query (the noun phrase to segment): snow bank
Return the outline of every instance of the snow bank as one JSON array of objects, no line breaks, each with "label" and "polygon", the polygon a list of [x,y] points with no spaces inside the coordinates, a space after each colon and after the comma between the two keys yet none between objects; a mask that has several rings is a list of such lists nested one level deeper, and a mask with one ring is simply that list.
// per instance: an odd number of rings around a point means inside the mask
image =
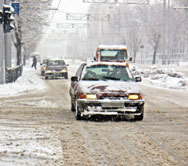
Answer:
[{"label": "snow bank", "polygon": [[141,76],[143,81],[141,82],[146,85],[153,86],[161,88],[175,89],[178,90],[188,90],[188,78],[184,75],[183,70],[180,72],[181,70],[182,69],[177,66],[143,66],[145,67],[137,66],[131,67],[132,73],[136,76]]},{"label": "snow bank", "polygon": [[25,93],[31,92],[33,91],[44,90],[46,87],[45,83],[39,76],[37,72],[37,70],[35,70],[29,66],[24,66],[22,76],[17,79],[16,82],[12,83],[11,83],[0,85],[0,97],[5,96],[10,96],[19,95]]}]

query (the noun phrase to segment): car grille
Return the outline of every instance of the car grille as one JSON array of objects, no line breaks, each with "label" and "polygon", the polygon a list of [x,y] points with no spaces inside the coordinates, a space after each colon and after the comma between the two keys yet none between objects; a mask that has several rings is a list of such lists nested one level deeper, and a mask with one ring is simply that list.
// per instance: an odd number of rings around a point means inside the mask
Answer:
[{"label": "car grille", "polygon": [[125,100],[129,97],[125,96],[99,96],[99,99],[103,99],[116,100]]},{"label": "car grille", "polygon": [[61,69],[55,69],[55,71],[61,71]]}]

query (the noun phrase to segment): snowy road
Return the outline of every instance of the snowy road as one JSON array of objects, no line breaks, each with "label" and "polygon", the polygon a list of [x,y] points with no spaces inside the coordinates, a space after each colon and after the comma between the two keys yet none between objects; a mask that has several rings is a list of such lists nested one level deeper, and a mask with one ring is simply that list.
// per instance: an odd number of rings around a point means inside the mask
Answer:
[{"label": "snowy road", "polygon": [[47,80],[46,83],[47,88],[41,92],[30,93],[21,96],[1,98],[0,103],[0,165],[10,166],[11,165],[55,165],[59,166],[64,165],[89,165],[118,165],[116,166],[125,165],[170,165],[168,166],[177,165],[184,166],[188,165],[188,94],[184,92],[180,92],[173,90],[167,90],[145,86],[141,87],[144,93],[146,102],[145,118],[142,122],[121,121],[105,120],[93,121],[75,121],[74,114],[70,110],[70,98],[68,93],[70,84],[70,80]]}]

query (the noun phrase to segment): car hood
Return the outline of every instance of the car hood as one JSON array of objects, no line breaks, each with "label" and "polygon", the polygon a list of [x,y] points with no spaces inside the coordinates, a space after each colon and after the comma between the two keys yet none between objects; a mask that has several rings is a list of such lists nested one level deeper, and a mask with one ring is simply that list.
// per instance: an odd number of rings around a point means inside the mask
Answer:
[{"label": "car hood", "polygon": [[109,80],[111,81],[81,81],[79,82],[79,86],[78,88],[80,92],[85,93],[93,93],[102,94],[106,93],[113,94],[121,94],[136,93],[140,93],[141,91],[139,87],[136,85],[139,83],[133,82],[117,81],[113,81]]}]

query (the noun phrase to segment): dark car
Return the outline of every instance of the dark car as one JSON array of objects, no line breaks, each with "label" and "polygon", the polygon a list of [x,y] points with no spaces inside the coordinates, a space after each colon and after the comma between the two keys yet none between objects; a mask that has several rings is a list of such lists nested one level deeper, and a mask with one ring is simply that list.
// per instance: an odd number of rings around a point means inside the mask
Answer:
[{"label": "dark car", "polygon": [[82,119],[89,116],[96,115],[103,115],[105,116],[110,115],[121,116],[134,115],[134,120],[142,120],[144,116],[144,100],[141,91],[136,82],[141,81],[141,77],[136,77],[134,78],[129,69],[124,64],[120,63],[115,63],[99,62],[97,63],[93,63],[89,64],[83,63],[77,71],[75,76],[71,77],[71,84],[70,91],[72,111],[76,111],[75,115],[77,120]]},{"label": "dark car", "polygon": [[45,76],[45,79],[52,78],[58,78],[62,77],[63,78],[68,79],[68,71],[67,66],[69,65],[66,65],[64,60],[49,60],[47,64],[44,76]]}]

